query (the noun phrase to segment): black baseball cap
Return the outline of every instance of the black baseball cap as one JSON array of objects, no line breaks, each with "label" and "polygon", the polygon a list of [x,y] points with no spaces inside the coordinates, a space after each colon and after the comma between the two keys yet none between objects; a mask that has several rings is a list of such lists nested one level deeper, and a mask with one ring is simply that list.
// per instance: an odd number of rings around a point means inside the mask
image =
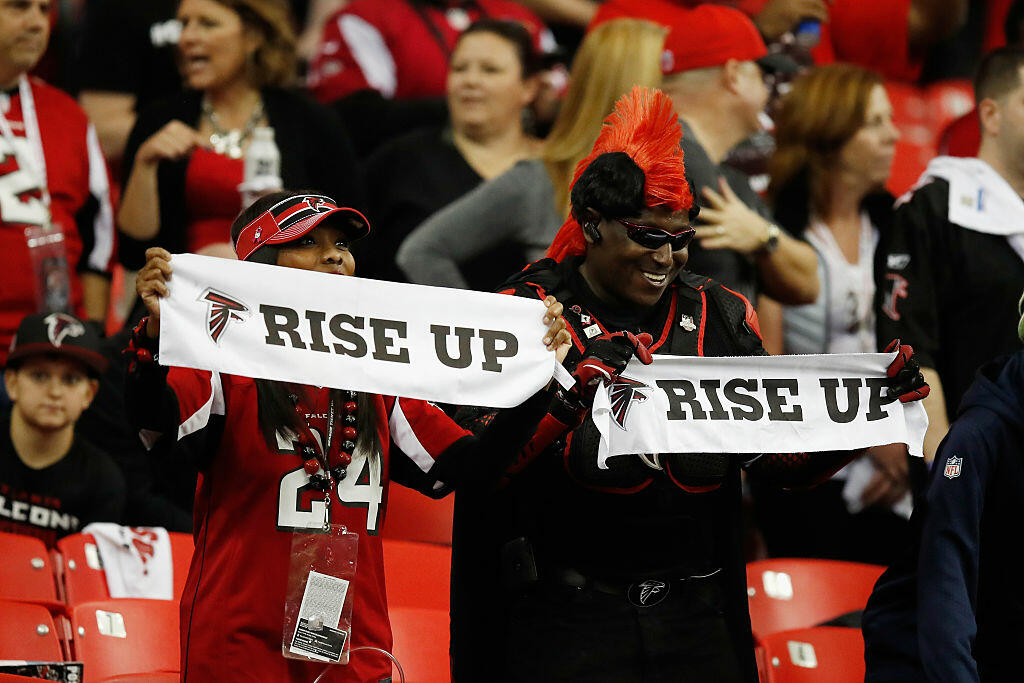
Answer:
[{"label": "black baseball cap", "polygon": [[28,357],[43,355],[63,356],[75,359],[86,366],[90,374],[97,376],[105,372],[109,364],[107,358],[101,353],[99,336],[92,327],[73,315],[59,312],[28,315],[23,319],[11,344],[7,363],[9,367],[14,367]]}]

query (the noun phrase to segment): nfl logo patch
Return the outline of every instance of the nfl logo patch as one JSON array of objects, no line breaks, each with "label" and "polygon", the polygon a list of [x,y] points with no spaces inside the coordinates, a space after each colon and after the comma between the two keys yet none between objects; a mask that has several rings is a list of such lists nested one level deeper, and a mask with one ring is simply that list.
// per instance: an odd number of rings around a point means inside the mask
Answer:
[{"label": "nfl logo patch", "polygon": [[946,478],[951,479],[958,477],[961,472],[961,468],[962,458],[959,458],[952,456],[947,459],[943,473]]}]

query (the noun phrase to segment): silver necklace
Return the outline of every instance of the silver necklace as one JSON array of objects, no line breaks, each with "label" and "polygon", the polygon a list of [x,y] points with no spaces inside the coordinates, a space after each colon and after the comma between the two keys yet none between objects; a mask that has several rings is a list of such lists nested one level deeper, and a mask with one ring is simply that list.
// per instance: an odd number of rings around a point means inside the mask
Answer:
[{"label": "silver necklace", "polygon": [[262,102],[258,102],[243,128],[227,130],[220,123],[216,113],[208,100],[204,97],[201,107],[202,116],[208,121],[214,132],[210,136],[210,143],[215,152],[233,159],[239,159],[243,157],[243,151],[242,147],[262,120],[264,115],[264,110]]}]

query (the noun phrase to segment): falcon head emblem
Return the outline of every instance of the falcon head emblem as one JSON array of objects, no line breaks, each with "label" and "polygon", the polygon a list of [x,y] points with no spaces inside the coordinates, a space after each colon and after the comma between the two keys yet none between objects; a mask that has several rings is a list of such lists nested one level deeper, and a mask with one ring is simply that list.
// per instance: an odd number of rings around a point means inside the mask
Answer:
[{"label": "falcon head emblem", "polygon": [[609,396],[612,412],[616,423],[621,429],[626,430],[625,423],[628,413],[634,402],[646,402],[647,396],[639,392],[650,387],[644,383],[624,376],[620,376],[609,388]]},{"label": "falcon head emblem", "polygon": [[198,300],[208,303],[206,323],[206,327],[209,337],[217,344],[231,320],[242,321],[249,310],[244,304],[227,295],[212,289],[206,289]]},{"label": "falcon head emblem", "polygon": [[325,204],[324,198],[320,197],[311,196],[305,198],[305,202],[309,207],[311,209],[319,213],[329,210],[327,207],[322,208]]},{"label": "falcon head emblem", "polygon": [[44,319],[46,326],[48,339],[52,345],[59,348],[62,344],[63,340],[68,337],[79,337],[85,334],[86,331],[84,325],[78,320],[72,316],[65,313],[54,312],[48,315]]}]

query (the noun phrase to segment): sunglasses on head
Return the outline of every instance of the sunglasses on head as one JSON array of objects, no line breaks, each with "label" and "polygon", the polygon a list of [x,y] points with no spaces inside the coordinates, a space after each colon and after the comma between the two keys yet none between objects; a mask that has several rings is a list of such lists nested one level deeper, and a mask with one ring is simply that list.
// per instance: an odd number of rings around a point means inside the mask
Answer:
[{"label": "sunglasses on head", "polygon": [[656,250],[669,243],[672,251],[678,251],[687,247],[695,235],[695,228],[690,228],[676,233],[672,233],[653,227],[635,224],[622,219],[614,219],[624,226],[628,238],[648,249]]}]

